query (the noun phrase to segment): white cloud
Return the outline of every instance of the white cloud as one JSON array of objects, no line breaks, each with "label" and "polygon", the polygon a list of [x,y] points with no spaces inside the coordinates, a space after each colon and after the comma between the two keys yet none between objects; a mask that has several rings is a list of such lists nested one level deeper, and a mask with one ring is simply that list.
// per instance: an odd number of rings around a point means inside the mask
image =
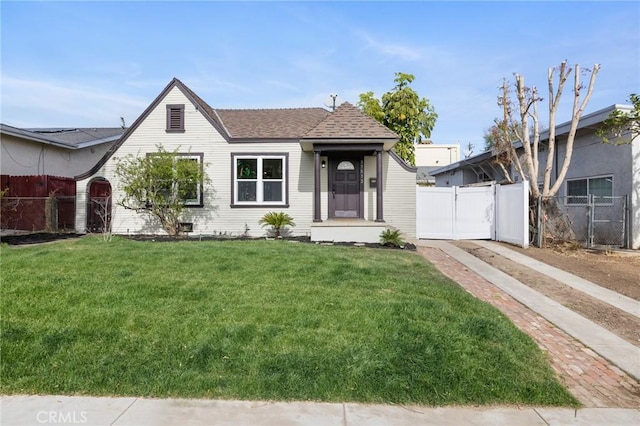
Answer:
[{"label": "white cloud", "polygon": [[405,44],[381,41],[375,38],[365,31],[357,29],[352,31],[365,45],[365,50],[371,50],[381,55],[381,56],[408,61],[416,61],[422,59],[423,56],[420,50]]},{"label": "white cloud", "polygon": [[42,80],[19,78],[3,74],[1,79],[2,99],[2,121],[7,124],[23,127],[81,127],[102,126],[117,127],[120,123],[120,117],[124,117],[129,124],[137,118],[152,99],[145,99],[132,96],[123,92],[119,93],[108,88],[91,87],[81,85]]}]

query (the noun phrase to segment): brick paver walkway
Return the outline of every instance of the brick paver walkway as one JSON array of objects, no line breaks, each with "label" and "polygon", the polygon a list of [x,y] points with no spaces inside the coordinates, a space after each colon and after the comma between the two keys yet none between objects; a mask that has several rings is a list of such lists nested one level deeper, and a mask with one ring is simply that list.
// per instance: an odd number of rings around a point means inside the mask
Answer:
[{"label": "brick paver walkway", "polygon": [[586,407],[603,407],[640,408],[640,383],[610,363],[605,359],[536,313],[517,301],[500,289],[468,269],[462,264],[439,249],[422,247],[418,247],[418,252],[444,273],[476,297],[493,305],[505,314],[518,327],[532,337],[543,350],[548,352],[552,367],[572,394]]}]

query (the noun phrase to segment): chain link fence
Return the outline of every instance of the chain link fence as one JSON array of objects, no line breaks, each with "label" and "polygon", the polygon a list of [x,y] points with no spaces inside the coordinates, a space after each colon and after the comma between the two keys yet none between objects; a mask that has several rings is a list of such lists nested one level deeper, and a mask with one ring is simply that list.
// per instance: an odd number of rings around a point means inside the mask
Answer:
[{"label": "chain link fence", "polygon": [[537,227],[533,243],[540,247],[544,247],[563,242],[577,242],[587,248],[606,247],[614,247],[625,248],[629,247],[629,196],[623,196],[613,197],[588,195],[589,196],[539,197],[537,211]]}]

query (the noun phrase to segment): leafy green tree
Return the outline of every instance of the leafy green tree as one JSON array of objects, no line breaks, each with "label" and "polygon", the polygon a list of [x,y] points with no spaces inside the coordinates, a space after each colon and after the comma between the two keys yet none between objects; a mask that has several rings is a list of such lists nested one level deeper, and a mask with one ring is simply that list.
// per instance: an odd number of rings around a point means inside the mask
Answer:
[{"label": "leafy green tree", "polygon": [[[630,143],[634,137],[640,134],[640,96],[636,94],[630,94],[628,101],[632,104],[633,108],[630,112],[625,112],[617,109],[609,115],[609,116],[603,123],[601,128],[597,131],[597,135],[602,137],[605,143],[611,143],[610,137],[618,138],[617,143]],[[619,137],[627,135],[631,137]]]},{"label": "leafy green tree", "polygon": [[167,151],[160,145],[158,151],[144,156],[127,155],[126,157],[116,159],[116,174],[119,178],[124,195],[117,203],[125,208],[147,215],[157,220],[165,231],[171,236],[179,236],[182,232],[180,225],[182,214],[187,203],[200,198],[205,184],[209,184],[209,179],[204,170],[204,165],[192,157],[183,155],[176,151]]},{"label": "leafy green tree", "polygon": [[371,91],[361,94],[358,106],[367,114],[399,135],[399,142],[395,145],[394,150],[398,155],[410,164],[415,165],[415,152],[414,145],[424,138],[429,138],[434,127],[437,117],[434,109],[426,98],[422,98],[409,86],[415,79],[414,75],[396,72],[394,81],[396,85],[392,90],[384,94],[380,101]]}]

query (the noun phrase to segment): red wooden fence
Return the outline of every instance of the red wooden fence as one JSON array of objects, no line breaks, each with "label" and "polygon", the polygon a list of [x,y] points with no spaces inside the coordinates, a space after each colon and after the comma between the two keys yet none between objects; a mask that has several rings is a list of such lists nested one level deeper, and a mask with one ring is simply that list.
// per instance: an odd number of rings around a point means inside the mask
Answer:
[{"label": "red wooden fence", "polygon": [[18,176],[0,175],[0,189],[9,191],[3,195],[1,203],[1,225],[3,229],[11,229],[35,231],[46,231],[71,230],[75,229],[75,207],[76,185],[75,180],[71,178],[59,177],[44,175]]}]

